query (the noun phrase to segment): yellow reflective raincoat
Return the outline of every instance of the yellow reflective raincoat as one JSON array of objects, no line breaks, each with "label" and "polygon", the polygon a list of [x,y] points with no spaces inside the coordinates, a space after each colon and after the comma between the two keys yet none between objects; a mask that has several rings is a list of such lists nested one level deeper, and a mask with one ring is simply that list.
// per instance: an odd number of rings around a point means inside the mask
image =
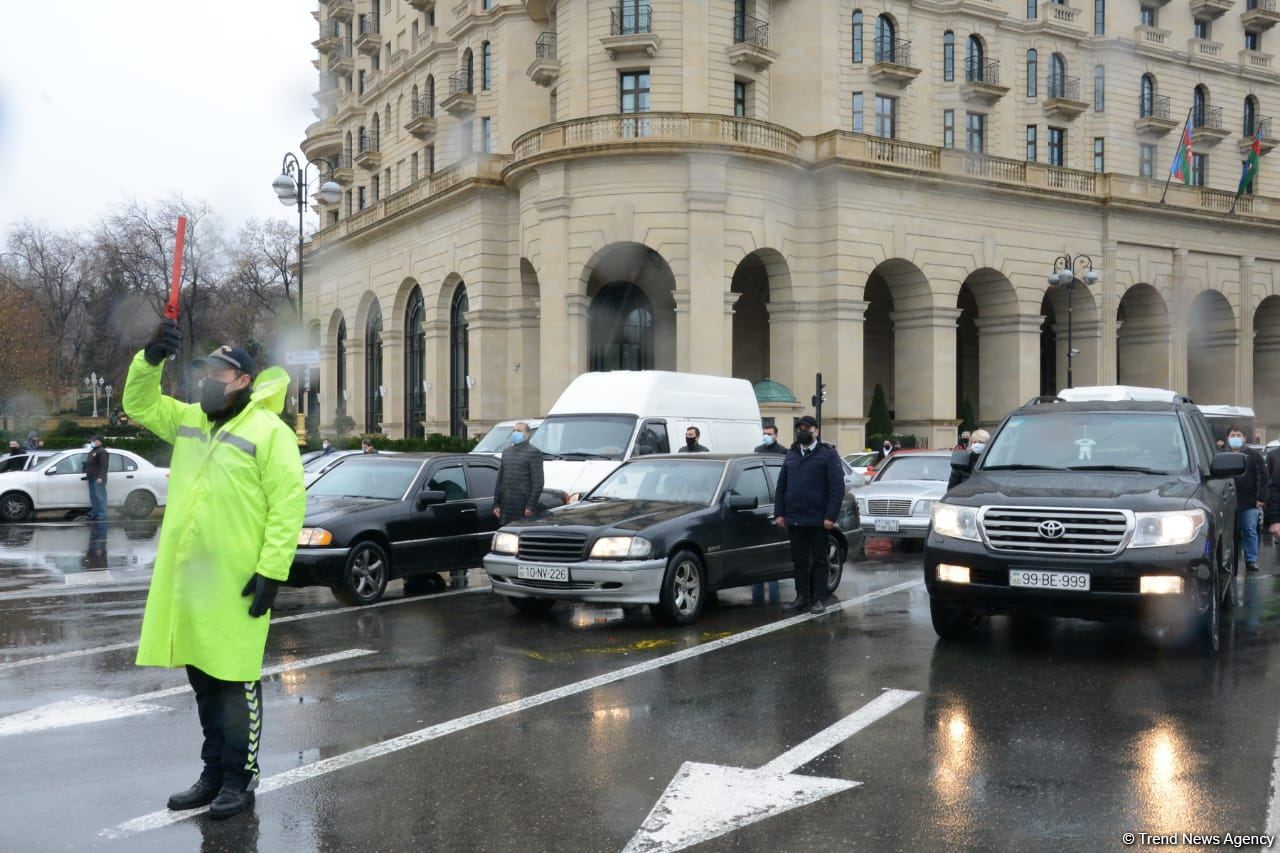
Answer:
[{"label": "yellow reflective raincoat", "polygon": [[139,666],[179,667],[189,664],[216,678],[239,683],[259,680],[270,616],[253,619],[248,612],[251,598],[240,595],[254,573],[283,582],[288,577],[305,511],[303,477],[295,435],[279,417],[289,385],[288,373],[276,366],[262,372],[254,384],[250,404],[215,432],[199,404],[186,404],[161,393],[162,366],[151,366],[140,351],[131,363],[122,402],[128,416],[174,446],[166,507],[136,661]]}]

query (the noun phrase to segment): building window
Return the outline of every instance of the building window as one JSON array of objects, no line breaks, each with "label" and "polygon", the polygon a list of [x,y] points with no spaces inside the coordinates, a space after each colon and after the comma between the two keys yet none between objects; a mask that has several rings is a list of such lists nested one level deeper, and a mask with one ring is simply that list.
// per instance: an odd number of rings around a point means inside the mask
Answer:
[{"label": "building window", "polygon": [[1094,140],[1093,152],[1094,162],[1094,172],[1100,174],[1105,171],[1105,139],[1097,136]]},{"label": "building window", "polygon": [[433,75],[429,75],[426,82],[426,112],[428,117],[435,117],[435,81]]},{"label": "building window", "polygon": [[1029,49],[1026,55],[1026,73],[1027,77],[1026,94],[1027,98],[1036,98],[1038,87],[1038,55],[1036,49]]},{"label": "building window", "polygon": [[1094,35],[1105,35],[1105,0],[1094,0]]},{"label": "building window", "polygon": [[463,58],[463,65],[465,88],[467,94],[473,93],[474,89],[474,62],[473,53],[469,47],[464,51]]},{"label": "building window", "polygon": [[1101,65],[1097,65],[1094,70],[1094,108],[1095,112],[1103,112],[1105,108],[1105,68]]},{"label": "building window", "polygon": [[424,424],[426,417],[426,394],[425,387],[426,377],[425,306],[420,288],[415,287],[410,296],[405,319],[405,362],[404,371],[406,387],[405,400],[405,429],[407,437],[420,438],[425,436]]},{"label": "building window", "polygon": [[363,210],[367,207],[366,187],[364,186],[357,187],[357,210]]},{"label": "building window", "polygon": [[379,175],[373,175],[371,178],[371,190],[372,202],[377,203],[380,199],[381,181]]},{"label": "building window", "polygon": [[885,138],[896,138],[896,98],[882,95],[876,95],[875,102],[875,135]]},{"label": "building window", "polygon": [[416,152],[412,152],[410,159],[410,179],[411,183],[416,183],[419,179],[419,154]]},{"label": "building window", "polygon": [[[1067,78],[1066,71],[1067,67],[1065,58],[1060,53],[1054,53],[1051,58],[1051,65],[1048,83],[1048,97],[1053,98],[1062,98],[1067,97]],[[1076,93],[1075,98],[1080,97]]]},{"label": "building window", "polygon": [[1195,19],[1193,23],[1193,29],[1194,37],[1198,39],[1207,40],[1211,39],[1211,22],[1206,19]]},{"label": "building window", "polygon": [[490,42],[486,41],[482,45],[481,84],[482,90],[486,91],[490,90],[492,83],[492,47]]},{"label": "building window", "polygon": [[1140,9],[1140,24],[1145,27],[1154,28],[1158,28],[1158,11],[1157,7],[1147,6],[1142,6]]},{"label": "building window", "polygon": [[1141,79],[1140,90],[1140,118],[1152,117],[1154,109],[1155,87],[1155,81],[1153,76],[1149,74],[1144,74]]},{"label": "building window", "polygon": [[1243,108],[1243,135],[1247,138],[1253,137],[1256,129],[1258,112],[1258,103],[1256,97],[1250,95],[1245,98]]},{"label": "building window", "polygon": [[481,133],[482,149],[483,153],[489,154],[493,153],[492,125],[490,117],[481,117]]},{"label": "building window", "polygon": [[378,304],[374,301],[366,323],[365,338],[365,432],[371,434],[381,432],[382,414],[383,349],[381,312]]},{"label": "building window", "polygon": [[864,133],[863,111],[864,105],[863,92],[854,92],[852,96],[852,128],[855,133]]},{"label": "building window", "polygon": [[970,35],[967,41],[966,58],[966,80],[982,82],[987,81],[984,59],[984,47],[980,38],[975,35]]},{"label": "building window", "polygon": [[359,69],[357,77],[358,84],[357,88],[357,92],[359,95],[363,95],[365,91],[365,85],[366,73],[364,69]]},{"label": "building window", "polygon": [[1140,147],[1139,173],[1141,177],[1148,178],[1153,178],[1154,172],[1154,165],[1156,157],[1156,144],[1142,143]]},{"label": "building window", "polygon": [[944,35],[944,42],[943,61],[944,81],[949,82],[954,81],[954,33],[948,30]]},{"label": "building window", "polygon": [[[619,112],[626,114],[645,113],[650,111],[650,72],[646,70],[635,72],[621,72],[619,76]],[[622,133],[625,138],[636,138],[648,135],[649,124],[648,119],[630,118],[623,120]]]},{"label": "building window", "polygon": [[1251,31],[1245,30],[1244,37],[1245,49],[1252,51],[1261,51],[1261,33],[1256,31]]},{"label": "building window", "polygon": [[594,371],[611,370],[635,370],[652,369],[654,362],[654,312],[648,296],[637,286],[629,282],[615,282],[605,286],[592,298],[589,311],[590,347],[590,369]]},{"label": "building window", "polygon": [[733,97],[734,115],[738,117],[745,117],[747,114],[747,89],[748,85],[745,81],[735,80],[734,84]]},{"label": "building window", "polygon": [[1027,0],[1026,5],[1026,18],[1029,20],[1035,20],[1038,16],[1038,7],[1037,0]]},{"label": "building window", "polygon": [[860,9],[853,12],[852,21],[852,61],[855,63],[863,63],[863,14]]},{"label": "building window", "polygon": [[1202,187],[1206,186],[1208,165],[1208,155],[1193,152],[1191,156],[1191,183],[1193,186]]},{"label": "building window", "polygon": [[954,123],[954,110],[948,109],[943,111],[943,148],[954,148],[954,134],[955,130]]},{"label": "building window", "polygon": [[897,61],[897,50],[896,27],[892,19],[888,15],[882,14],[876,18],[875,47],[875,62],[887,62],[892,63]]},{"label": "building window", "polygon": [[1066,163],[1065,153],[1066,145],[1066,130],[1062,128],[1049,127],[1049,165],[1059,167],[1065,167]]},{"label": "building window", "polygon": [[347,332],[345,319],[340,319],[336,339],[336,361],[335,368],[336,390],[336,404],[335,411],[337,415],[342,416],[347,413],[347,381],[346,346]]},{"label": "building window", "polygon": [[1026,128],[1026,160],[1034,163],[1037,159],[1037,147],[1038,143],[1037,138],[1037,125],[1028,125]]},{"label": "building window", "polygon": [[353,207],[353,194],[351,190],[347,190],[345,193],[345,214],[348,218],[352,215]]},{"label": "building window", "polygon": [[558,121],[558,90],[552,89],[549,94],[548,112],[549,116],[549,123],[554,123]]},{"label": "building window", "polygon": [[985,149],[984,143],[985,115],[978,113],[967,113],[966,120],[966,147],[969,152],[978,153],[983,153]]},{"label": "building window", "polygon": [[465,438],[467,433],[466,422],[469,416],[469,342],[468,299],[465,284],[459,282],[452,301],[450,316],[450,430],[454,437]]},{"label": "building window", "polygon": [[1193,92],[1193,102],[1192,111],[1193,127],[1201,127],[1205,125],[1207,117],[1207,89],[1201,85],[1196,87]]},{"label": "building window", "polygon": [[426,160],[427,174],[430,175],[434,174],[436,161],[435,154],[435,144],[430,144],[426,150]]}]

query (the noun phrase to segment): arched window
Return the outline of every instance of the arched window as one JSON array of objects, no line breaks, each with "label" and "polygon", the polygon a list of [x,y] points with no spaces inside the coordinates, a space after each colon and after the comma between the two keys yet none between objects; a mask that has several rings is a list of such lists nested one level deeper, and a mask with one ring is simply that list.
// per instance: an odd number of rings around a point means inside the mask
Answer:
[{"label": "arched window", "polygon": [[852,17],[852,61],[855,63],[863,63],[863,14],[861,10],[854,10]]},{"label": "arched window", "polygon": [[379,139],[381,122],[379,113],[375,110],[373,114],[370,132],[365,146],[362,146],[368,150],[378,150],[379,146]]},{"label": "arched window", "polygon": [[876,62],[897,62],[897,46],[895,26],[892,19],[888,15],[882,14],[876,19],[875,48],[875,54]]},{"label": "arched window", "polygon": [[1066,97],[1067,78],[1066,73],[1067,67],[1065,57],[1059,53],[1054,53],[1051,58],[1051,65],[1048,86],[1048,97],[1053,98],[1061,98]]},{"label": "arched window", "polygon": [[1105,34],[1105,0],[1094,0],[1094,35],[1100,36]]},{"label": "arched window", "polygon": [[468,301],[465,284],[459,281],[453,297],[450,314],[450,430],[454,437],[465,438],[467,431],[466,421],[469,417],[469,322],[467,317]]},{"label": "arched window", "polygon": [[1140,84],[1140,117],[1144,118],[1153,116],[1155,108],[1156,85],[1154,76],[1148,73],[1142,76]]},{"label": "arched window", "polygon": [[463,63],[465,90],[468,94],[474,92],[474,68],[473,53],[469,47],[464,51],[463,58]]},{"label": "arched window", "polygon": [[652,369],[654,364],[654,312],[648,296],[636,285],[626,282],[614,282],[603,287],[591,301],[589,322],[590,326],[590,369],[594,371],[607,370],[635,370]]},{"label": "arched window", "polygon": [[1208,107],[1208,94],[1207,89],[1204,85],[1199,85],[1194,88],[1193,97],[1192,117],[1194,127],[1201,127],[1205,125],[1207,117]]},{"label": "arched window", "polygon": [[481,86],[482,90],[486,91],[490,90],[492,83],[492,47],[490,42],[486,41],[482,45],[481,82]]},{"label": "arched window", "polygon": [[336,415],[345,416],[347,412],[347,383],[346,346],[347,332],[345,319],[340,319],[336,339],[336,368],[335,372],[336,384]]},{"label": "arched window", "polygon": [[426,356],[424,317],[425,313],[424,300],[420,289],[415,287],[408,301],[405,318],[405,359],[404,372],[406,385],[405,402],[405,422],[406,436],[420,438],[425,436],[426,402]]},{"label": "arched window", "polygon": [[1094,85],[1094,108],[1095,112],[1103,112],[1105,108],[1105,68],[1101,65],[1096,65],[1094,71],[1093,79]]},{"label": "arched window", "polygon": [[359,126],[357,132],[357,153],[361,153],[365,151],[368,145],[369,137],[367,130],[364,126]]},{"label": "arched window", "polygon": [[1027,50],[1026,59],[1027,85],[1026,92],[1027,97],[1032,98],[1037,97],[1038,77],[1038,55],[1035,49]]},{"label": "arched window", "polygon": [[1255,96],[1250,95],[1245,98],[1243,108],[1243,135],[1247,138],[1253,137],[1257,128],[1258,114],[1258,101]]},{"label": "arched window", "polygon": [[365,432],[370,434],[380,432],[383,417],[381,388],[383,376],[382,351],[382,320],[380,308],[376,302],[371,308],[366,324],[365,337]]},{"label": "arched window", "polygon": [[420,91],[418,85],[414,84],[411,90],[411,117],[416,118],[423,113],[420,97]]},{"label": "arched window", "polygon": [[350,167],[353,150],[353,138],[352,133],[348,130],[345,135],[343,154],[343,160],[339,163],[339,167]]},{"label": "arched window", "polygon": [[970,35],[967,41],[966,56],[966,80],[981,82],[986,80],[984,72],[984,49],[981,39],[975,35]]},{"label": "arched window", "polygon": [[955,40],[953,31],[946,31],[944,34],[943,56],[944,72],[944,81],[949,82],[954,80],[954,42]]},{"label": "arched window", "polygon": [[390,103],[387,103],[384,108],[384,126],[388,128],[389,134],[392,127],[394,127],[392,120],[392,111]]},{"label": "arched window", "polygon": [[426,112],[429,117],[435,117],[435,81],[433,75],[429,75],[426,82]]}]

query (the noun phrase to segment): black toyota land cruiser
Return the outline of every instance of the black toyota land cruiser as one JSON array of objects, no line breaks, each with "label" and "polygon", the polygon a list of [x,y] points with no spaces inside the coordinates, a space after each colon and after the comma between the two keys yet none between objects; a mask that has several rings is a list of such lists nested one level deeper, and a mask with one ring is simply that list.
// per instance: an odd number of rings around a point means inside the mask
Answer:
[{"label": "black toyota land cruiser", "polygon": [[[1220,610],[1233,606],[1235,489],[1233,479],[1245,471],[1242,454],[1217,453],[1207,420],[1191,401],[1173,393],[1134,395],[1145,399],[1081,400],[1089,394],[1075,388],[1072,402],[1056,397],[1039,397],[1008,415],[973,466],[969,477],[934,505],[923,558],[933,626],[941,638],[962,639],[972,635],[985,615],[1023,612],[1091,619],[1134,619],[1162,625],[1184,625],[1194,619],[1208,651],[1218,651]],[[966,450],[953,455],[953,467],[968,471],[972,458]],[[1099,397],[1126,396],[1111,389],[1097,389]]]}]

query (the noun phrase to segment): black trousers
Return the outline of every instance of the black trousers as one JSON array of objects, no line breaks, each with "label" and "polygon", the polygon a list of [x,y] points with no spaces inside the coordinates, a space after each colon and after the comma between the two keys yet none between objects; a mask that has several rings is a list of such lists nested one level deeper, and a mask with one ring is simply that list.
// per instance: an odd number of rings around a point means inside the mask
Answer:
[{"label": "black trousers", "polygon": [[811,600],[820,600],[826,597],[829,567],[827,560],[827,536],[824,526],[800,526],[788,525],[788,530],[795,582],[798,597]]},{"label": "black trousers", "polygon": [[261,682],[230,682],[215,678],[188,664],[186,668],[189,681],[196,695],[197,707],[204,738],[201,754],[204,765],[202,778],[214,784],[245,790],[255,786],[258,775],[257,758],[262,716]]}]

